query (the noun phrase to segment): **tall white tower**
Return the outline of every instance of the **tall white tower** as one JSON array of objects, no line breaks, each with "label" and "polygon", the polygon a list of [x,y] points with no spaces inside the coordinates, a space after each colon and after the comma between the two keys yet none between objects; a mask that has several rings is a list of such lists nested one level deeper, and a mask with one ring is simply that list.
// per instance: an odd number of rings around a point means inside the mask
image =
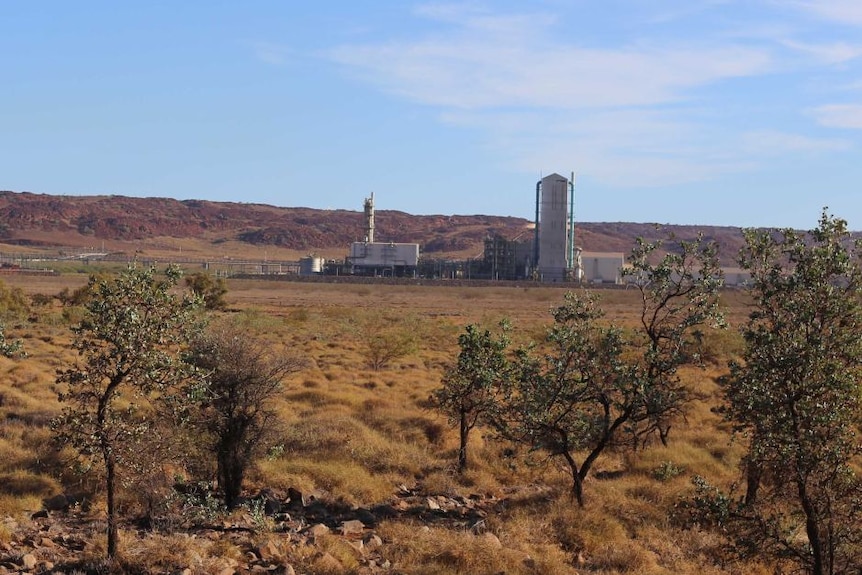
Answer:
[{"label": "tall white tower", "polygon": [[540,183],[537,211],[539,215],[538,230],[538,271],[540,279],[545,282],[554,281],[565,281],[569,265],[568,258],[568,217],[569,213],[568,199],[570,188],[568,179],[555,173],[543,178]]},{"label": "tall white tower", "polygon": [[364,211],[366,219],[366,243],[374,243],[374,193],[372,192],[369,198],[366,198],[364,202]]}]

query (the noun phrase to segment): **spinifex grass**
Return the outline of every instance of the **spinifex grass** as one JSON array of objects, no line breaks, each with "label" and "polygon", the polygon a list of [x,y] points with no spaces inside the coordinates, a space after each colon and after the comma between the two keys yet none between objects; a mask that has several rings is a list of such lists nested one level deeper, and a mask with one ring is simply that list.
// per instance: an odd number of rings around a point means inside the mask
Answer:
[{"label": "spinifex grass", "polygon": [[[716,378],[724,373],[725,357],[736,349],[735,335],[713,336],[711,351],[715,357],[708,371],[686,368],[682,373],[694,396],[685,419],[674,424],[668,447],[652,446],[643,451],[613,451],[599,459],[589,482],[586,508],[579,510],[570,497],[566,473],[554,462],[534,458],[529,462],[481,426],[471,437],[471,463],[463,475],[454,471],[458,435],[427,400],[458,351],[457,338],[466,323],[475,322],[491,327],[505,317],[513,323],[513,338],[518,345],[539,336],[550,319],[549,308],[561,304],[564,290],[552,287],[449,287],[327,284],[274,281],[230,280],[227,298],[229,311],[216,314],[239,322],[276,352],[298,354],[306,360],[306,368],[287,378],[276,405],[279,429],[271,449],[245,481],[249,494],[261,488],[319,490],[334,500],[365,506],[392,501],[401,484],[430,494],[493,496],[504,502],[493,508],[483,526],[500,539],[503,549],[475,532],[389,520],[378,529],[385,542],[383,555],[406,573],[667,573],[697,572],[707,575],[755,570],[758,566],[726,563],[719,538],[679,527],[670,517],[679,498],[689,492],[691,475],[701,473],[728,484],[736,474],[740,451],[730,438],[730,430],[712,410],[721,399]],[[76,489],[67,461],[52,451],[48,422],[58,409],[54,382],[56,370],[77,361],[69,347],[68,310],[55,304],[32,307],[31,320],[11,325],[6,335],[23,339],[28,358],[0,360],[0,480],[0,515],[19,515],[38,507],[43,497]],[[376,328],[408,332],[416,344],[409,352],[376,371],[368,367],[367,340]],[[601,291],[608,320],[629,326],[638,321],[636,290]],[[227,553],[226,549],[171,539],[134,540],[128,534],[129,560],[140,565],[145,554],[164,544],[199,554]],[[86,281],[77,276],[13,280],[24,292],[50,294]],[[744,299],[730,292],[724,299],[734,306],[731,317],[744,316]],[[167,565],[174,560],[166,555],[156,562]],[[338,542],[332,542],[331,553],[339,553]]]}]

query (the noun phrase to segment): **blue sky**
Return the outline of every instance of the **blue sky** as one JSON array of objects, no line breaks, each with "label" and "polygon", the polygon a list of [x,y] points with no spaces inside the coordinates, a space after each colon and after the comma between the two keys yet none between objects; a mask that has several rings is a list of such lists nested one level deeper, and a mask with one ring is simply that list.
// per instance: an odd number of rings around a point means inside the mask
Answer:
[{"label": "blue sky", "polygon": [[583,220],[812,228],[824,206],[862,230],[862,0],[566,0],[429,3],[360,0],[319,2],[158,0],[128,2],[47,0],[5,3],[0,14],[0,189],[52,194],[109,194],[202,199],[361,210],[363,198],[374,191],[377,207],[419,214],[484,214],[532,217],[535,181],[543,174],[577,172],[576,218]]}]

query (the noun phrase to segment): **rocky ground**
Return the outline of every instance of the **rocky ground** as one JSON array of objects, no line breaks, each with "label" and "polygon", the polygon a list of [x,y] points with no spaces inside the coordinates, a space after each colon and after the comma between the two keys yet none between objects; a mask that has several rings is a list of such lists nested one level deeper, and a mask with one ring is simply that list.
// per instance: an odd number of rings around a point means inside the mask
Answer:
[{"label": "rocky ground", "polygon": [[400,573],[399,567],[387,558],[387,541],[376,532],[382,521],[408,521],[418,536],[440,526],[471,532],[483,546],[502,549],[501,540],[485,529],[485,518],[506,508],[507,499],[477,494],[466,497],[421,494],[418,490],[402,487],[389,502],[367,508],[353,508],[290,489],[285,494],[266,489],[246,501],[243,511],[212,522],[181,521],[167,532],[146,524],[126,525],[122,542],[124,565],[112,565],[104,560],[104,522],[91,520],[80,505],[71,505],[71,498],[61,495],[45,501],[45,508],[26,520],[4,519],[0,526],[0,573],[110,573],[119,571],[192,574],[209,573],[224,575],[255,573],[293,574],[310,573],[356,573],[362,575]]}]

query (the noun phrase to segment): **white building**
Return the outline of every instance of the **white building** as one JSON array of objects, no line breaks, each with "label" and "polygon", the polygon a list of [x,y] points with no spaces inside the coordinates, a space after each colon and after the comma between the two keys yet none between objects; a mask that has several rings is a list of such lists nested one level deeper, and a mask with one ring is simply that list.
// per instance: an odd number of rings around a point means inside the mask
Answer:
[{"label": "white building", "polygon": [[418,263],[419,253],[419,244],[408,243],[362,242],[355,242],[351,244],[348,260],[354,274],[363,275],[388,276],[406,276],[414,274]]},{"label": "white building", "polygon": [[580,272],[582,281],[591,284],[620,284],[622,281],[622,270],[625,264],[625,255],[620,252],[580,252]]}]

